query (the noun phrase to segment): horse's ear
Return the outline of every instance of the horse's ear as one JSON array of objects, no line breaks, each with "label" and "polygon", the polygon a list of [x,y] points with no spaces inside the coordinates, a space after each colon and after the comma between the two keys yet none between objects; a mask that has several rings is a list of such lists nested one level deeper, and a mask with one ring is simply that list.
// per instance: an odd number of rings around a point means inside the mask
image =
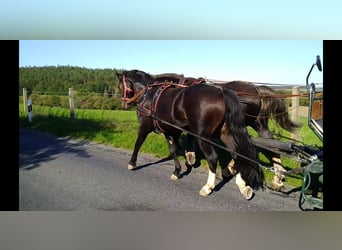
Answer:
[{"label": "horse's ear", "polygon": [[122,78],[122,74],[121,74],[116,71],[115,73],[117,77],[117,78],[121,80]]}]

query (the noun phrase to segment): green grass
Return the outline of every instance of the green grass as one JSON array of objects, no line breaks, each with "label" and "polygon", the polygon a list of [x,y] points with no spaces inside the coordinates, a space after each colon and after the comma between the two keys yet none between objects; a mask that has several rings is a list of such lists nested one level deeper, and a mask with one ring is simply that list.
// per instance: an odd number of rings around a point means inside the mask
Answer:
[{"label": "green grass", "polygon": [[[86,109],[75,110],[75,119],[70,119],[70,110],[61,108],[53,108],[42,106],[34,106],[33,115],[33,123],[29,124],[27,115],[23,111],[23,106],[19,104],[19,125],[22,127],[29,127],[33,129],[50,132],[56,135],[61,136],[82,139],[127,149],[133,149],[135,141],[137,137],[138,125],[136,111],[114,110],[84,110]],[[158,157],[169,156],[168,147],[165,141],[164,136],[160,134],[150,133],[139,152],[150,153]]]},{"label": "green grass", "polygon": [[[33,124],[29,123],[27,114],[24,113],[22,104],[19,104],[19,127],[30,127],[30,128],[49,132],[59,136],[77,138],[105,144],[121,148],[132,150],[137,136],[138,124],[136,111],[114,110],[95,110],[75,109],[75,119],[70,119],[70,110],[61,108],[53,108],[42,106],[33,106]],[[168,147],[163,134],[150,133],[139,152],[149,153],[159,157],[165,157],[169,155]],[[308,127],[306,118],[302,117],[300,121],[303,125],[298,132],[300,140],[307,145],[315,145],[322,146],[322,142],[317,137]],[[286,178],[286,183],[293,186],[298,187],[302,185],[302,177],[297,175],[291,175]],[[299,163],[291,159],[282,156],[281,158],[283,165],[290,169],[301,167]],[[275,134],[279,134],[290,137],[290,133],[277,127],[274,123],[270,122],[270,128]],[[260,154],[260,158],[263,165],[268,164],[267,158]],[[266,180],[273,178],[273,174],[268,171],[265,171]],[[249,131],[252,136],[256,136],[256,132],[249,128]],[[206,161],[201,161],[203,167],[207,167]]]}]

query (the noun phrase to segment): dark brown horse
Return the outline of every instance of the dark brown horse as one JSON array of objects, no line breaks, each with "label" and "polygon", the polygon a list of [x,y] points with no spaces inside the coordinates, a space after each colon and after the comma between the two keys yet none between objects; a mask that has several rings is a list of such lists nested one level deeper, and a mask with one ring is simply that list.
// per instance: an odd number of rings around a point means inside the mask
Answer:
[{"label": "dark brown horse", "polygon": [[[246,126],[249,126],[255,130],[260,137],[269,139],[275,137],[269,128],[269,120],[273,119],[277,125],[289,132],[294,132],[300,125],[295,123],[289,118],[288,110],[283,98],[273,89],[267,86],[263,85],[258,86],[250,82],[244,81],[229,81],[231,82],[215,83],[205,83],[226,88],[235,91],[239,98],[245,116]],[[259,152],[263,153],[273,165],[273,166],[276,171],[272,183],[272,187],[275,189],[280,189],[283,185],[283,181],[286,177],[282,173],[286,171],[281,164],[280,155],[271,151],[266,150],[262,148],[258,148]],[[191,135],[188,135],[189,146],[189,151],[186,156],[186,160],[192,159],[192,164],[195,160],[195,150],[194,141]],[[197,84],[197,82],[191,83],[189,81],[184,84]],[[230,163],[230,171],[233,172],[232,166]]]},{"label": "dark brown horse", "polygon": [[215,179],[218,156],[211,141],[219,140],[224,144],[235,160],[236,182],[241,192],[246,199],[252,199],[253,191],[263,186],[263,173],[257,161],[257,154],[247,130],[239,99],[233,91],[227,89],[201,84],[192,85],[187,87],[181,87],[172,83],[158,80],[146,85],[139,71],[124,71],[119,77],[123,89],[130,90],[130,95],[125,97],[137,103],[137,109],[139,124],[138,137],[135,144],[134,150],[128,165],[129,170],[136,168],[137,156],[140,148],[149,133],[156,131],[163,133],[168,143],[171,155],[175,164],[175,170],[170,178],[177,179],[181,177],[181,166],[176,153],[179,143],[179,138],[184,130],[197,136],[197,142],[209,165],[209,172],[207,182],[200,190],[200,195],[207,196],[212,192],[215,186]]},{"label": "dark brown horse", "polygon": [[[299,125],[291,121],[284,99],[273,89],[267,86],[261,86],[245,81],[235,81],[216,83],[207,82],[205,79],[201,78],[183,77],[185,76],[173,73],[167,73],[154,76],[140,70],[131,70],[130,72],[136,75],[137,80],[143,84],[146,85],[150,84],[155,81],[160,81],[171,82],[180,86],[187,86],[206,83],[210,85],[223,87],[235,91],[239,98],[245,116],[246,126],[249,126],[255,130],[261,138],[273,138],[273,133],[270,131],[268,123],[271,118],[282,128],[290,132],[294,132],[299,126]],[[274,168],[280,173],[285,170],[281,164],[280,155],[270,151],[259,149],[273,164]],[[188,134],[188,147],[186,155],[187,163],[191,165],[195,163],[196,159],[195,153],[195,144],[192,135]],[[275,174],[272,184],[274,188],[279,189],[283,184],[282,180],[286,177],[281,174]],[[133,92],[121,82],[120,85],[125,101],[126,100],[133,96]]]}]

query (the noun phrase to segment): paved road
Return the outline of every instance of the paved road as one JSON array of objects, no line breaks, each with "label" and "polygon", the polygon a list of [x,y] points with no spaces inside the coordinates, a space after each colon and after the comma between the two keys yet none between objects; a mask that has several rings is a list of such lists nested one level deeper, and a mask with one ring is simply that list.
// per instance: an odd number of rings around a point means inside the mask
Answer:
[{"label": "paved road", "polygon": [[169,160],[162,160],[146,154],[138,154],[138,169],[131,171],[126,168],[131,152],[109,146],[82,141],[56,137],[47,133],[24,129],[20,129],[19,134],[20,143],[19,148],[19,210],[40,211],[74,210],[81,211],[87,210],[118,211],[268,211],[300,211],[298,204],[298,192],[287,194],[276,192],[268,189],[257,191],[253,199],[248,202],[243,198],[239,191],[234,178],[227,183],[217,178],[217,189],[208,197],[201,197],[198,192],[207,179],[207,172],[200,167],[193,169],[191,173],[176,181],[171,181],[170,176],[173,170],[173,162]]}]

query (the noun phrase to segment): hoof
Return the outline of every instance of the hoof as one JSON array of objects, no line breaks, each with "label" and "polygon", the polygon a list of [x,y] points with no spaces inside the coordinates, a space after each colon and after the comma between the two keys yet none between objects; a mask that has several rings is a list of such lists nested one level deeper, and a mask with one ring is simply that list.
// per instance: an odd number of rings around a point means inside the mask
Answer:
[{"label": "hoof", "polygon": [[200,195],[203,196],[209,196],[212,192],[213,188],[211,188],[205,185],[199,192]]},{"label": "hoof", "polygon": [[246,185],[243,189],[242,187],[242,190],[240,190],[242,194],[246,200],[250,200],[253,196],[254,192],[253,194],[253,189],[251,187],[247,186]]},{"label": "hoof", "polygon": [[285,184],[281,181],[276,182],[272,181],[271,186],[271,188],[277,191],[280,191],[281,189],[284,185]]},{"label": "hoof", "polygon": [[171,180],[178,180],[180,178],[174,174],[171,175]]},{"label": "hoof", "polygon": [[186,162],[190,165],[194,165],[196,161],[196,157],[195,152],[186,152],[185,154]]},{"label": "hoof", "polygon": [[128,170],[131,170],[135,168],[136,167],[131,164],[128,164]]},{"label": "hoof", "polygon": [[202,188],[199,193],[201,196],[209,196],[210,193],[206,193],[208,192],[204,190]]},{"label": "hoof", "polygon": [[281,179],[282,178],[280,178],[276,175],[275,175],[272,181],[272,185],[271,183],[272,188],[276,190],[280,190],[284,185],[284,184]]}]

